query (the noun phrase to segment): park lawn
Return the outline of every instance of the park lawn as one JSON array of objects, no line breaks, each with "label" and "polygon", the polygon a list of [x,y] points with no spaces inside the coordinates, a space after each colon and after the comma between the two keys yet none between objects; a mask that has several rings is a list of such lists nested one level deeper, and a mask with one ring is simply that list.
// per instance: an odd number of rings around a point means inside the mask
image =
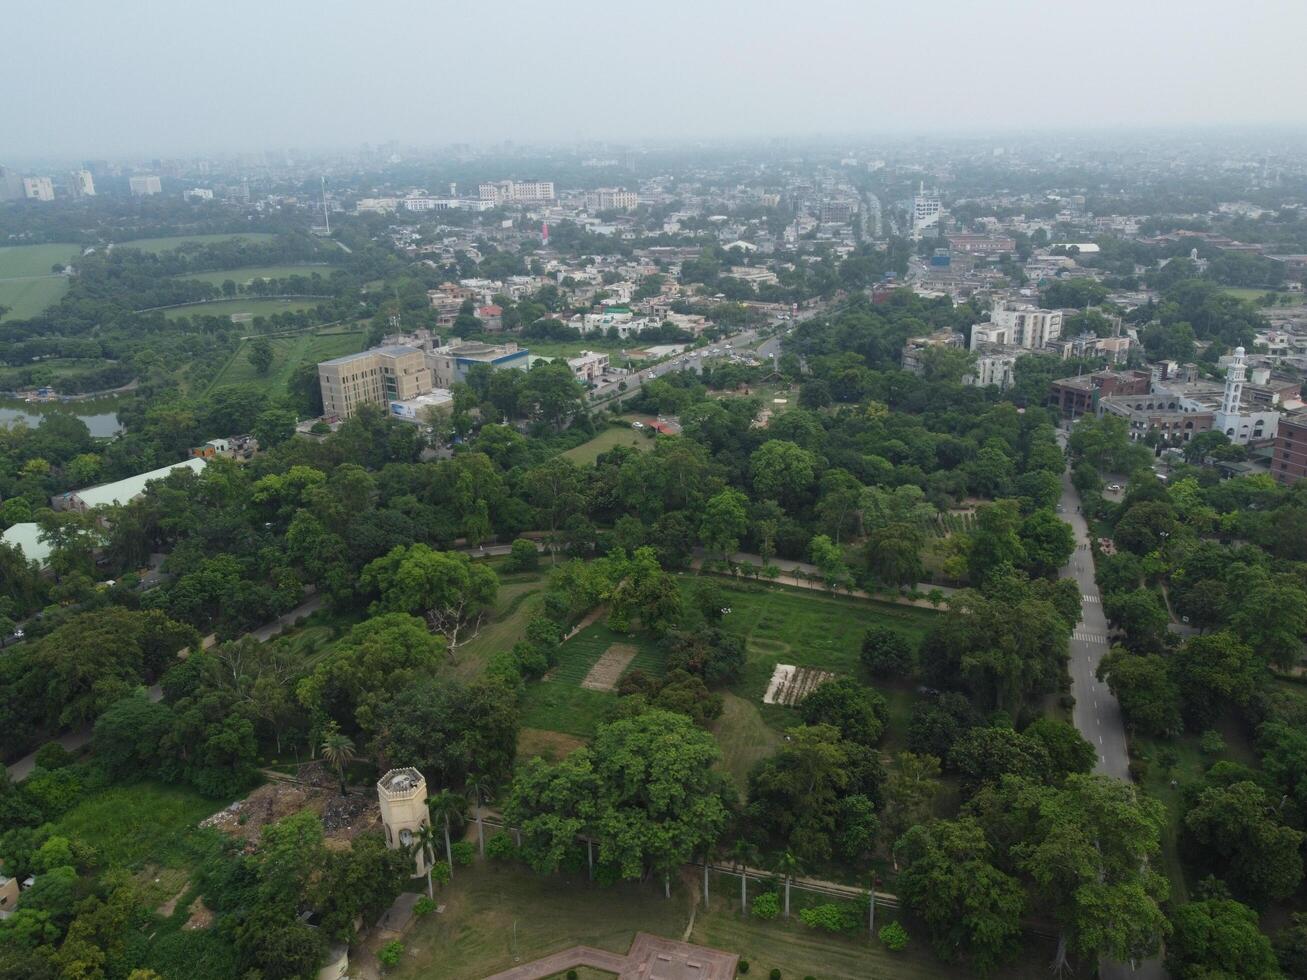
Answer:
[{"label": "park lawn", "polygon": [[591,737],[619,698],[615,692],[591,690],[580,686],[590,670],[610,646],[620,643],[635,645],[639,651],[623,673],[638,669],[657,676],[665,673],[665,653],[648,634],[627,635],[614,632],[601,621],[586,628],[559,647],[557,664],[542,679],[527,686],[523,700],[522,723],[525,727],[544,729],[585,738]]},{"label": "park lawn", "polygon": [[775,754],[781,743],[781,735],[763,719],[759,704],[749,701],[726,691],[723,695],[723,714],[710,726],[722,755],[716,768],[730,776],[742,794],[746,793],[748,775],[757,763]]},{"label": "park lawn", "polygon": [[367,337],[363,331],[352,330],[308,332],[295,335],[268,338],[273,352],[273,360],[267,375],[259,375],[249,360],[250,340],[244,340],[228,361],[212,380],[211,387],[240,383],[257,385],[267,390],[270,397],[285,394],[291,376],[302,364],[313,363],[360,351]]},{"label": "park lawn", "polygon": [[196,839],[207,833],[196,827],[199,821],[221,809],[227,801],[208,799],[184,786],[142,781],[133,785],[116,786],[88,794],[55,822],[55,833],[84,841],[96,850],[98,863],[106,867],[138,868],[145,862],[168,867],[189,865]]},{"label": "park lawn", "polygon": [[253,242],[268,241],[276,237],[274,234],[265,232],[244,232],[236,233],[202,234],[139,239],[115,243],[115,247],[138,249],[155,254],[175,249],[185,244],[210,244],[241,239]]},{"label": "park lawn", "polygon": [[81,255],[81,246],[69,243],[0,247],[0,306],[9,309],[2,319],[6,320],[26,318],[36,315],[59,300],[68,289],[69,279],[51,272],[53,264],[70,264]]},{"label": "park lawn", "polygon": [[480,978],[579,944],[625,954],[638,931],[680,938],[689,920],[689,898],[680,888],[674,889],[672,900],[663,899],[661,888],[654,884],[624,883],[605,889],[587,882],[584,870],[576,875],[537,876],[521,865],[479,862],[457,872],[457,877],[436,896],[446,911],[420,918],[404,940],[406,951],[400,966],[387,972],[388,976],[429,980],[452,978]]},{"label": "park lawn", "polygon": [[719,583],[731,611],[721,620],[724,628],[744,636],[748,650],[744,676],[731,688],[737,695],[759,705],[765,718],[774,723],[794,724],[797,714],[788,708],[760,704],[776,663],[784,663],[823,669],[840,676],[860,677],[861,641],[866,630],[874,625],[886,625],[905,635],[914,645],[919,644],[939,614],[929,609],[825,594],[820,592],[764,583]]},{"label": "park lawn", "polygon": [[609,451],[618,446],[627,446],[640,451],[646,451],[653,448],[654,441],[640,431],[629,427],[619,427],[613,426],[604,430],[592,439],[561,454],[581,466],[587,466],[595,462],[600,455]]},{"label": "park lawn", "polygon": [[[436,898],[446,911],[420,918],[404,940],[405,952],[400,965],[386,975],[419,980],[455,977],[484,977],[580,944],[624,954],[640,931],[679,940],[684,937],[699,884],[674,880],[671,899],[664,899],[659,882],[626,882],[606,888],[588,882],[584,873],[537,876],[521,866],[479,862],[461,872]],[[828,980],[916,980],[971,977],[971,973],[938,962],[914,925],[908,924],[912,940],[906,950],[895,954],[864,936],[834,936],[805,927],[796,919],[765,922],[739,916],[736,879],[715,875],[709,910],[697,907],[688,941],[739,955],[750,963],[750,976],[767,977],[773,968],[787,978],[813,976]],[[1049,942],[1026,939],[1030,946],[1019,962],[998,974],[1016,980],[1044,980],[1053,953]],[[877,928],[893,919],[891,912],[877,915]],[[801,905],[795,889],[793,906]]]},{"label": "park lawn", "polygon": [[175,278],[206,282],[219,286],[225,281],[230,280],[240,285],[244,285],[256,279],[279,279],[298,275],[307,277],[317,273],[325,279],[334,271],[334,267],[326,264],[295,264],[289,265],[257,266],[180,275]]},{"label": "park lawn", "polygon": [[35,316],[59,301],[70,287],[68,277],[47,274],[44,278],[32,278],[0,279],[0,306],[6,309],[2,320],[24,319]]},{"label": "park lawn", "polygon": [[196,316],[205,316],[228,317],[234,314],[247,314],[251,316],[269,316],[277,313],[298,312],[314,309],[320,302],[302,299],[239,298],[203,303],[195,303],[171,308],[162,312],[167,319]]},{"label": "park lawn", "polygon": [[462,680],[471,680],[482,674],[491,656],[501,650],[509,650],[516,643],[524,638],[527,624],[540,611],[544,588],[543,573],[515,574],[502,578],[493,613],[476,636],[461,644],[457,650],[453,673]]},{"label": "park lawn", "polygon": [[1291,301],[1283,305],[1291,306],[1301,305],[1304,301],[1304,293],[1290,293],[1286,291],[1265,288],[1237,287],[1224,287],[1221,291],[1225,294],[1256,304],[1259,299],[1269,293],[1274,293],[1280,302],[1284,304],[1284,297]]}]

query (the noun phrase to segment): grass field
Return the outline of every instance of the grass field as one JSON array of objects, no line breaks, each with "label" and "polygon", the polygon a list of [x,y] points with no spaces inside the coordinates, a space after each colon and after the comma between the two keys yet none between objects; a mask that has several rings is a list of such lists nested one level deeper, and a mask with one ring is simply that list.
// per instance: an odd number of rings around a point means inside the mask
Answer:
[{"label": "grass field", "polygon": [[598,456],[620,445],[629,446],[638,450],[647,451],[653,447],[654,441],[640,431],[630,428],[609,427],[589,441],[564,452],[563,456],[582,466],[586,466],[595,462]]},{"label": "grass field", "polygon": [[902,633],[915,644],[920,642],[937,615],[933,610],[836,596],[772,585],[721,584],[731,611],[723,620],[723,627],[746,637],[748,656],[743,678],[732,687],[733,692],[758,707],[765,721],[780,729],[796,723],[797,713],[794,709],[776,705],[761,705],[761,699],[776,664],[784,663],[824,669],[840,676],[858,676],[862,636],[872,625],[886,625]]},{"label": "grass field", "polygon": [[101,865],[135,869],[147,861],[153,864],[174,867],[185,863],[187,858],[186,838],[194,834],[199,821],[220,809],[226,801],[214,801],[180,786],[145,782],[131,785],[115,786],[85,798],[55,822],[55,833],[79,839],[94,847]]},{"label": "grass field", "polygon": [[2,319],[8,320],[34,316],[59,300],[68,289],[68,280],[51,272],[53,264],[68,264],[80,255],[81,247],[74,244],[45,244],[37,245],[0,247],[0,306],[9,309]]},{"label": "grass field", "polygon": [[[625,953],[639,930],[679,940],[685,935],[698,886],[674,881],[671,899],[664,899],[658,883],[624,883],[610,888],[592,885],[581,875],[537,876],[518,866],[477,863],[461,874],[436,897],[446,911],[420,919],[404,941],[406,952],[402,964],[387,974],[412,980],[483,977],[579,944]],[[796,920],[763,922],[737,915],[738,888],[713,891],[710,909],[697,908],[688,941],[738,954],[750,962],[750,976],[767,977],[771,969],[779,969],[784,978],[819,977],[823,980],[915,980],[961,978],[971,974],[940,963],[910,926],[913,939],[906,950],[894,954],[866,937],[829,936],[802,925]],[[1032,942],[1024,961],[997,974],[1013,980],[1044,980],[1052,953],[1045,943]],[[878,914],[878,925],[891,919]]]},{"label": "grass field", "polygon": [[539,611],[544,586],[543,573],[519,573],[501,576],[501,583],[493,615],[476,636],[458,647],[454,673],[462,679],[471,679],[480,675],[490,657],[496,652],[509,649],[524,636],[527,624]]},{"label": "grass field", "polygon": [[115,243],[115,247],[131,248],[153,253],[159,253],[177,248],[184,244],[207,244],[242,239],[254,242],[272,240],[276,235],[264,232],[245,232],[241,233],[205,234],[140,239]]},{"label": "grass field", "polygon": [[1269,292],[1275,293],[1278,301],[1284,305],[1291,306],[1301,305],[1304,300],[1304,293],[1290,293],[1285,291],[1240,287],[1225,287],[1222,292],[1228,295],[1257,304],[1258,300]]},{"label": "grass field", "polygon": [[207,316],[228,317],[234,314],[248,314],[252,316],[269,316],[277,313],[309,311],[318,305],[318,301],[306,299],[285,299],[239,298],[206,303],[189,304],[162,311],[167,319],[194,316]]},{"label": "grass field", "polygon": [[365,339],[365,332],[352,330],[300,334],[295,336],[268,338],[273,351],[273,362],[267,374],[260,376],[249,360],[250,341],[243,341],[228,361],[212,380],[212,386],[245,383],[257,384],[266,389],[270,395],[284,394],[291,375],[301,364],[315,363],[361,350]]},{"label": "grass field", "polygon": [[637,668],[657,676],[665,672],[665,655],[656,642],[646,635],[629,636],[612,631],[601,621],[585,629],[559,648],[557,664],[545,678],[527,687],[523,704],[522,725],[589,738],[617,700],[616,693],[586,689],[579,685],[606,650],[615,643],[627,643],[637,646],[639,651],[624,673]]},{"label": "grass field", "polygon": [[183,275],[175,278],[211,283],[220,286],[224,281],[231,280],[240,285],[244,285],[255,279],[266,278],[272,279],[285,278],[296,275],[310,276],[316,273],[325,278],[329,277],[335,267],[324,264],[300,264],[293,265],[256,266]]}]

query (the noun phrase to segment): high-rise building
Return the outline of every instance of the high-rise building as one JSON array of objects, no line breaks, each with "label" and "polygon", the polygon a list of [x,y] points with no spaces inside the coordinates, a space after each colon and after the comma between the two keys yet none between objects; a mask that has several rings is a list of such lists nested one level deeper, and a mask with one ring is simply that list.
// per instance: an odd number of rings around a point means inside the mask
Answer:
[{"label": "high-rise building", "polygon": [[70,185],[75,196],[80,197],[96,196],[96,192],[92,173],[87,169],[72,171]]},{"label": "high-rise building", "polygon": [[23,179],[24,196],[29,199],[44,201],[54,201],[53,183],[50,177],[31,177]]},{"label": "high-rise building", "polygon": [[508,180],[497,182],[484,182],[479,185],[479,196],[481,200],[491,201],[497,205],[514,204],[548,203],[555,200],[555,189],[553,181],[518,181]]},{"label": "high-rise building", "polygon": [[140,176],[132,176],[129,180],[130,193],[134,196],[149,196],[161,193],[161,182],[159,177],[154,175],[144,175]]},{"label": "high-rise building", "polygon": [[910,219],[911,223],[911,238],[919,239],[932,229],[937,231],[939,224],[942,207],[940,198],[937,193],[926,194],[923,182],[919,187],[919,193],[913,197]]}]

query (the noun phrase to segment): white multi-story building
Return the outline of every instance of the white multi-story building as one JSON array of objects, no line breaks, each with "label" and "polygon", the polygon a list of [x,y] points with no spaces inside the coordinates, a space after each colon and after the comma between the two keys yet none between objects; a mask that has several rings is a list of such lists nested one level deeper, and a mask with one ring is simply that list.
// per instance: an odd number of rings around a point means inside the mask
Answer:
[{"label": "white multi-story building", "polygon": [[50,177],[29,177],[23,179],[24,196],[28,199],[43,201],[54,201],[53,183]]},{"label": "white multi-story building", "polygon": [[605,188],[600,188],[586,193],[585,200],[587,209],[594,211],[617,210],[631,210],[639,205],[639,197],[637,193],[623,189]]},{"label": "white multi-story building", "polygon": [[212,189],[200,188],[194,188],[187,190],[183,196],[189,200],[212,200],[214,196]]},{"label": "white multi-story building", "polygon": [[576,357],[569,358],[567,362],[577,380],[583,383],[596,383],[609,368],[609,355],[590,351],[584,351]]},{"label": "white multi-story building", "polygon": [[[1040,309],[1030,305],[999,301],[991,308],[991,318],[989,326],[1007,329],[1008,339],[995,341],[1034,350],[1042,348],[1050,341],[1058,339],[1061,335],[1063,316],[1060,311]],[[975,342],[975,332],[973,328],[973,350]]]},{"label": "white multi-story building", "polygon": [[1228,368],[1226,381],[1220,404],[1213,419],[1213,428],[1226,434],[1233,443],[1246,444],[1251,440],[1271,439],[1275,437],[1281,412],[1277,410],[1260,410],[1245,403],[1244,390],[1246,379],[1245,348],[1237,347]]},{"label": "white multi-story building", "polygon": [[555,189],[553,181],[518,181],[509,180],[496,182],[484,182],[479,185],[479,198],[483,201],[490,201],[493,205],[516,204],[529,204],[548,203],[555,200]]},{"label": "white multi-story building", "polygon": [[436,197],[413,195],[402,199],[401,203],[405,210],[418,212],[427,211],[468,210],[477,211],[491,210],[495,202],[488,200],[451,197]]},{"label": "white multi-story building", "polygon": [[161,193],[161,182],[159,177],[154,175],[130,176],[129,183],[130,193],[134,196],[149,196]]},{"label": "white multi-story building", "polygon": [[962,380],[964,384],[979,387],[997,386],[1004,389],[1013,385],[1015,380],[1015,364],[1020,352],[996,349],[982,352],[977,358],[973,369]]},{"label": "white multi-story building", "polygon": [[71,186],[75,195],[81,197],[95,196],[96,192],[93,177],[88,169],[73,171],[71,178]]},{"label": "white multi-story building", "polygon": [[920,239],[927,232],[933,229],[938,229],[942,207],[941,200],[937,193],[927,194],[924,190],[924,183],[919,186],[919,192],[913,197],[910,217],[911,221],[911,238]]}]

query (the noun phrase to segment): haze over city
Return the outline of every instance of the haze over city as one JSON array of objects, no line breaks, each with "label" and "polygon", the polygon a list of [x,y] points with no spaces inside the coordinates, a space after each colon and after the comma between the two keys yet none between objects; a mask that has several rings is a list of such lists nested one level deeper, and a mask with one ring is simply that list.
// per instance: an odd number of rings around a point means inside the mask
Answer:
[{"label": "haze over city", "polygon": [[450,142],[727,139],[899,132],[960,132],[1158,126],[1298,125],[1307,122],[1307,60],[1300,56],[1307,6],[1275,0],[1058,3],[939,0],[930,4],[832,2],[746,4],[679,0],[640,7],[584,0],[496,7],[394,0],[372,3],[240,0],[218,7],[150,0],[90,13],[84,2],[52,0],[37,17],[6,16],[0,78],[11,97],[0,111],[0,153],[14,161],[94,154],[215,152],[283,147],[332,148],[393,139],[419,147]]}]

